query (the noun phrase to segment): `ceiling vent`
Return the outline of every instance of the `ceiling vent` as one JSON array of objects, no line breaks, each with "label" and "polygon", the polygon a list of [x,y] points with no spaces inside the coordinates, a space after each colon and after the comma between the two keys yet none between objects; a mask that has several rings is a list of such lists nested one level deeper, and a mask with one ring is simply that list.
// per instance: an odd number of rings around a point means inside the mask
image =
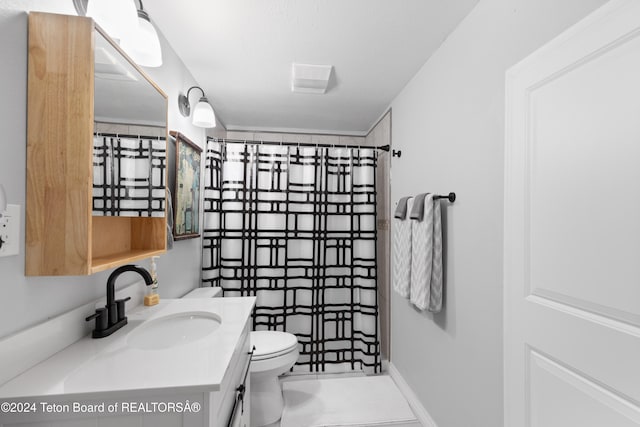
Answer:
[{"label": "ceiling vent", "polygon": [[332,69],[332,65],[318,65],[300,64],[292,63],[292,91],[302,93],[324,94],[326,92],[331,74]]}]

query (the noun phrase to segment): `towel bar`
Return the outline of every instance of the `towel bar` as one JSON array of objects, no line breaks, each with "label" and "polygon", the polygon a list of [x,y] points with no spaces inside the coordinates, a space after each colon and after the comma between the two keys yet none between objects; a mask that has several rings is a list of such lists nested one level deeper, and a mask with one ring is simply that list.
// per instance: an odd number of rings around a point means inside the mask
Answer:
[{"label": "towel bar", "polygon": [[435,200],[440,199],[448,199],[450,203],[451,203],[455,202],[456,198],[456,194],[453,192],[451,192],[447,195],[436,195],[432,198]]}]

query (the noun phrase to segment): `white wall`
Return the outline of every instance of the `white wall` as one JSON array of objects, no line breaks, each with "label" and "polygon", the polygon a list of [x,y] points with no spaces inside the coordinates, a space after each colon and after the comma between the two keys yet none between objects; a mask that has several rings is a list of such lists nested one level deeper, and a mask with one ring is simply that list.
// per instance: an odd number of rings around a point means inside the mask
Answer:
[{"label": "white wall", "polygon": [[[376,209],[377,217],[377,238],[376,242],[377,248],[378,276],[378,302],[381,352],[382,359],[388,361],[390,357],[390,232],[389,227],[390,219],[389,198],[390,194],[389,171],[391,152],[378,151],[376,175],[377,203]],[[384,115],[369,132],[365,141],[367,146],[382,146],[391,144],[391,134],[392,112],[388,110]]]},{"label": "white wall", "polygon": [[391,360],[418,396],[439,427],[494,427],[503,425],[502,389],[502,252],[503,210],[504,74],[506,69],[602,4],[604,0],[482,0],[429,60],[393,102],[393,149],[402,149],[402,157],[392,159],[392,205],[402,196],[424,192],[457,193],[458,199],[453,205],[443,204],[445,242],[445,311],[436,315],[418,312],[405,300],[392,293],[392,337]]},{"label": "white wall", "polygon": [[284,131],[280,132],[276,131],[264,132],[259,132],[247,130],[227,131],[227,138],[231,139],[259,141],[284,142],[291,142],[303,144],[352,144],[356,145],[361,144],[366,144],[365,137],[360,136],[319,134],[307,133],[293,133]]},{"label": "white wall", "polygon": [[[24,237],[25,233],[24,218],[26,175],[26,100],[27,78],[27,10],[42,11],[76,15],[71,0],[0,0],[0,95],[0,128],[3,134],[0,144],[0,182],[6,187],[8,203],[22,205],[20,256],[0,258],[0,337],[10,334],[81,305],[104,294],[108,271],[87,277],[24,277]],[[162,39],[164,62],[163,68],[146,70],[168,96],[169,115],[168,124],[170,129],[180,131],[202,147],[205,139],[205,130],[191,126],[189,119],[181,116],[177,107],[177,97],[179,92],[185,93],[188,88],[197,83],[166,41]],[[176,242],[173,249],[158,260],[160,288],[161,297],[176,297],[199,285],[201,260],[201,239],[193,239]],[[118,288],[137,279],[136,275],[122,276],[118,283]],[[141,265],[148,266],[148,261],[142,261]]]}]

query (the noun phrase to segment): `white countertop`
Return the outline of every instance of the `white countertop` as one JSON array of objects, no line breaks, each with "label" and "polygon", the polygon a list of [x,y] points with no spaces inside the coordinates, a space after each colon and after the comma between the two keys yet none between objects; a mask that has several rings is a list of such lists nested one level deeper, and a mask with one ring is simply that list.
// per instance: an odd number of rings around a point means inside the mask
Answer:
[{"label": "white countertop", "polygon": [[[80,395],[141,390],[159,390],[203,392],[219,390],[235,349],[239,345],[243,330],[255,303],[255,297],[232,298],[234,297],[219,298],[161,300],[160,304],[151,307],[139,306],[127,312],[128,324],[109,337],[93,340],[90,335],[78,341],[9,381],[0,387],[0,398],[25,398],[67,395]],[[141,350],[127,346],[127,335],[146,321],[177,313],[195,311],[215,313],[222,319],[219,328],[206,337],[193,342],[159,350]]]}]

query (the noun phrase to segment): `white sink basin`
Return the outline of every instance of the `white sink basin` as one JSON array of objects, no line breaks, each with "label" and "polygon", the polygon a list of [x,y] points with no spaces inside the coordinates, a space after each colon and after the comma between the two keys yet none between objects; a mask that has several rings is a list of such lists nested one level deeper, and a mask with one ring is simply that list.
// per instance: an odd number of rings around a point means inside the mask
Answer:
[{"label": "white sink basin", "polygon": [[127,345],[130,347],[145,350],[158,350],[187,344],[201,339],[211,334],[217,330],[221,323],[221,318],[215,314],[207,312],[184,312],[158,318],[144,323],[129,334],[127,338]]}]

